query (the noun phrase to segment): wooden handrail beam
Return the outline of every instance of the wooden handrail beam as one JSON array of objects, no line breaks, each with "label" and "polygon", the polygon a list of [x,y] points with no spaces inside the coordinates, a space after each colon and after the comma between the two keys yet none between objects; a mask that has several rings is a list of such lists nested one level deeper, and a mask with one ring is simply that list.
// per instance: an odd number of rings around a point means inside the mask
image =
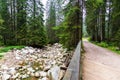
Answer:
[{"label": "wooden handrail beam", "polygon": [[78,44],[76,49],[74,53],[70,63],[68,67],[65,75],[63,79],[64,80],[80,80],[80,65],[81,51],[81,40]]}]

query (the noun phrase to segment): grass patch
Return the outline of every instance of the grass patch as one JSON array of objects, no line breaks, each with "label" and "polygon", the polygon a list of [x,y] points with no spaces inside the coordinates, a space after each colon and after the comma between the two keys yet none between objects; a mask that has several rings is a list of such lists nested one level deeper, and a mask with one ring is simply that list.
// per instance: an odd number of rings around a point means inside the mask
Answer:
[{"label": "grass patch", "polygon": [[99,42],[94,42],[90,41],[93,43],[97,45],[108,49],[116,53],[120,54],[120,50],[117,49],[117,45],[116,47],[114,43],[109,43],[109,44],[106,42],[97,43]]},{"label": "grass patch", "polygon": [[21,49],[25,47],[23,46],[3,46],[5,47],[1,47],[0,50],[0,59],[3,55],[4,57],[5,52],[8,52],[9,50],[16,49]]}]

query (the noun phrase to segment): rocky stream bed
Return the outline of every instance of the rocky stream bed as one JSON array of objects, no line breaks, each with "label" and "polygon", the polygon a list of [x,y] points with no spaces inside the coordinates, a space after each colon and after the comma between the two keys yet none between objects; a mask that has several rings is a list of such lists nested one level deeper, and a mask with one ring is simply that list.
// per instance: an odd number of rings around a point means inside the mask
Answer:
[{"label": "rocky stream bed", "polygon": [[30,47],[26,47],[20,50],[17,50],[15,49],[8,52],[6,54],[2,59],[0,62],[0,80],[62,80],[63,77],[65,73],[66,68],[68,65],[70,61],[70,58],[73,52],[67,52],[67,50],[62,48],[62,45],[57,43],[53,45],[52,45],[45,46],[45,48],[41,49]]}]

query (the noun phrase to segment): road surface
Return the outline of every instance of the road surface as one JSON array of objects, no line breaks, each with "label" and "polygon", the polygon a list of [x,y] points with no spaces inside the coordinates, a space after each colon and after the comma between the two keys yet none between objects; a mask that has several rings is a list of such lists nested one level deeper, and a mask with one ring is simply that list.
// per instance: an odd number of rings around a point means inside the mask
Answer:
[{"label": "road surface", "polygon": [[117,54],[111,51],[104,48],[102,48],[91,43],[87,41],[84,41],[84,46],[86,53],[85,51],[85,56],[83,62],[83,80],[120,80],[120,55]]}]

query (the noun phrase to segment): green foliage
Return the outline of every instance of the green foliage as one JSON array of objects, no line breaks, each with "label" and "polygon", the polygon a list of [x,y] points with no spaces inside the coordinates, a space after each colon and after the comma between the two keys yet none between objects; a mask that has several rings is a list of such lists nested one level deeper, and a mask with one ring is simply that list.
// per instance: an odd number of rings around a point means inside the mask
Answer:
[{"label": "green foliage", "polygon": [[7,46],[0,48],[0,53],[6,52],[13,49],[21,49],[25,47],[23,46]]},{"label": "green foliage", "polygon": [[65,48],[66,46],[68,49],[72,49],[77,46],[75,45],[78,43],[79,39],[80,24],[79,21],[79,14],[80,10],[79,10],[78,6],[71,6],[70,10],[68,11],[63,22],[59,27],[56,27],[53,29],[57,30],[58,33],[57,34],[60,40],[60,44],[61,42]]},{"label": "green foliage", "polygon": [[105,48],[110,46],[105,42],[100,42],[102,43],[98,43],[96,44],[102,47],[106,47]]},{"label": "green foliage", "polygon": [[107,23],[106,25],[107,21],[105,21],[105,18],[109,16],[104,15],[106,14],[106,0],[88,0],[86,3],[86,9],[87,13],[86,20],[87,27],[87,31],[89,35],[93,41],[97,41],[102,42],[100,41],[105,41],[106,36],[106,32],[104,32],[108,30],[104,30],[108,28],[107,26],[106,28]]},{"label": "green foliage", "polygon": [[120,50],[120,29],[119,29],[116,34],[114,40],[116,44],[119,48]]},{"label": "green foliage", "polygon": [[[4,26],[3,28],[2,25],[4,21],[3,18],[2,20],[0,15],[0,32],[3,32],[1,31],[4,30]],[[3,38],[1,33],[0,34],[0,46],[3,45],[3,41],[2,40]]]},{"label": "green foliage", "polygon": [[116,43],[110,42],[109,44],[106,42],[100,42],[102,43],[95,42],[91,42],[97,45],[108,49],[116,53],[120,54],[120,50],[118,50],[116,45],[114,44]]},{"label": "green foliage", "polygon": [[5,47],[0,47],[0,58],[1,58],[6,54],[4,53],[10,51],[8,50],[17,49],[21,49],[25,47],[23,46],[3,46]]},{"label": "green foliage", "polygon": [[3,46],[5,47],[0,47],[0,58],[1,58],[6,54],[4,53],[10,51],[8,50],[17,49],[21,49],[25,47],[23,46]]},{"label": "green foliage", "polygon": [[[40,0],[35,0],[31,1],[31,3],[30,4],[28,0],[0,0],[0,15],[1,13],[0,22],[0,44],[1,46],[4,42],[4,45],[33,45],[44,46],[47,42],[46,30],[45,30],[44,26],[43,22],[44,24],[43,15],[43,6]],[[1,18],[2,16],[2,20]]]},{"label": "green foliage", "polygon": [[97,0],[98,3],[103,3],[103,0]]},{"label": "green foliage", "polygon": [[46,23],[47,33],[49,41],[49,43],[54,43],[58,41],[58,39],[56,35],[55,36],[56,33],[52,28],[56,26],[56,8],[55,3],[56,5],[55,1],[51,0],[48,0],[47,3],[49,7],[48,6],[47,13],[48,11],[47,16]]},{"label": "green foliage", "polygon": [[119,48],[120,50],[120,21],[119,23],[120,19],[120,4],[119,6],[120,2],[119,0],[113,0],[113,4],[112,5],[113,11],[111,17],[112,17],[111,24],[111,42],[112,40],[115,44],[116,42],[116,44]]}]

